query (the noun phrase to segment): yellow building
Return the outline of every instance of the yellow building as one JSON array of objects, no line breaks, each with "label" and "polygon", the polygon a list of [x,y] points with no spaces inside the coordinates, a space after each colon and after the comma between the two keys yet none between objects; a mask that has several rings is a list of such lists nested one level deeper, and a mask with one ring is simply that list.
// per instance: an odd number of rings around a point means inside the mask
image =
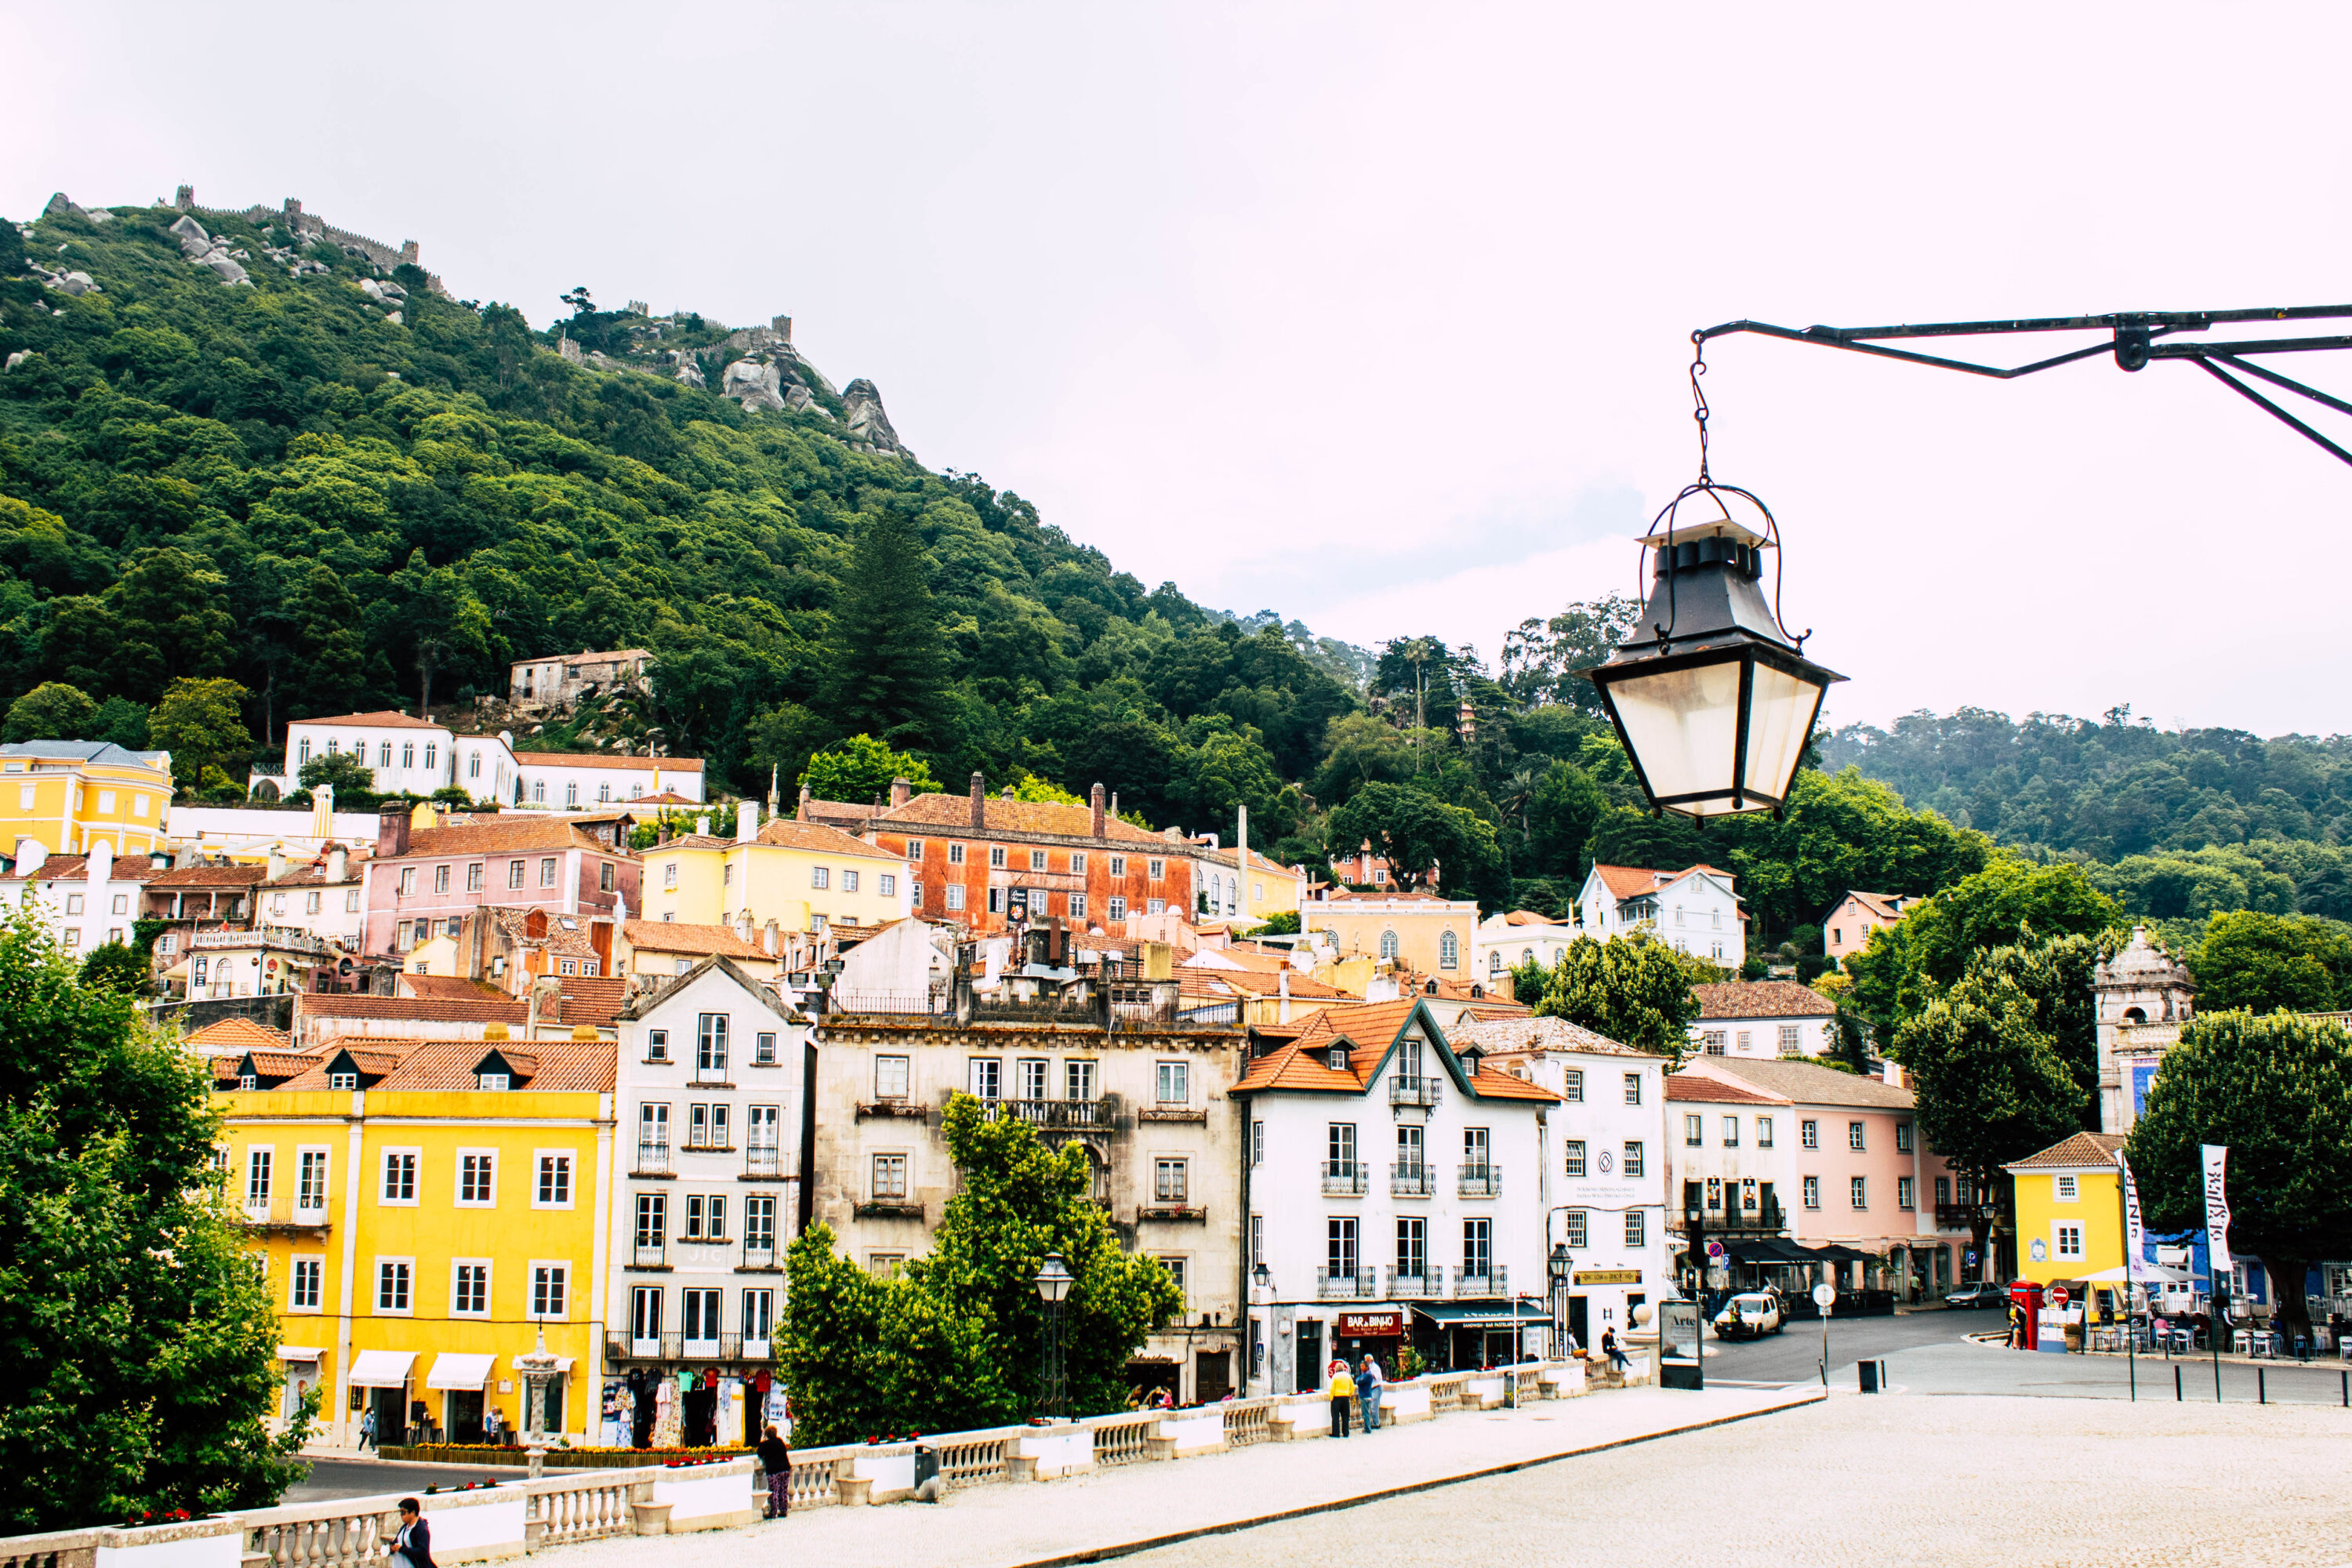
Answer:
[{"label": "yellow building", "polygon": [[[771,921],[782,933],[821,932],[834,925],[877,926],[911,913],[911,884],[904,858],[820,824],[778,817],[750,837],[690,836],[644,850],[643,917],[648,921],[740,928],[740,918],[749,914],[754,942],[761,942]],[[757,808],[744,802],[738,809],[749,815]]]},{"label": "yellow building", "polygon": [[173,787],[169,752],[134,752],[106,742],[44,741],[0,745],[0,850],[14,858],[29,839],[54,854],[86,853],[94,842],[106,842],[117,857],[147,854],[165,844],[165,819]]},{"label": "yellow building", "polygon": [[1254,850],[1249,850],[1247,870],[1236,869],[1240,852],[1237,848],[1202,849],[1194,854],[1202,868],[1196,879],[1203,909],[1200,920],[1226,919],[1244,926],[1259,924],[1276,914],[1299,912],[1305,900],[1307,879],[1303,870],[1282,865]]},{"label": "yellow building", "polygon": [[422,1440],[417,1417],[441,1440],[482,1441],[485,1411],[495,1408],[510,1432],[524,1429],[523,1385],[513,1359],[534,1350],[541,1334],[559,1364],[548,1427],[583,1444],[594,1433],[605,1265],[603,1202],[612,1178],[615,1047],[610,1043],[369,1039],[302,1054],[253,1051],[214,1058],[230,1202],[243,1210],[279,1312],[284,1415],[304,1391],[323,1385],[323,1439],[355,1443],[363,1410],[373,1410],[381,1444]]},{"label": "yellow building", "polygon": [[2123,1224],[2115,1153],[2126,1142],[2121,1134],[2080,1132],[2005,1168],[2013,1180],[2019,1278],[2044,1284],[2080,1280],[2123,1267]]},{"label": "yellow building", "polygon": [[1467,978],[1471,973],[1479,907],[1475,900],[1453,900],[1426,893],[1339,893],[1307,903],[1301,911],[1302,931],[1310,933],[1327,933],[1340,960],[1359,957],[1402,965],[1421,975],[1445,978]]}]

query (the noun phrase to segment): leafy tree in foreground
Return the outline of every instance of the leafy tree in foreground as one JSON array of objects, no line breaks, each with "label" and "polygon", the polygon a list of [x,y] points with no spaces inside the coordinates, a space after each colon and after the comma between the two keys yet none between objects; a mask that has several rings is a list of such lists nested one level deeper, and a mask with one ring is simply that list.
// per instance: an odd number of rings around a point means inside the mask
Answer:
[{"label": "leafy tree in foreground", "polygon": [[835,1253],[829,1227],[814,1226],[792,1245],[787,1259],[788,1298],[778,1336],[780,1367],[793,1390],[803,1442],[832,1443],[884,1435],[965,1429],[1019,1422],[1040,1407],[1044,1319],[1033,1281],[1045,1255],[1059,1252],[1076,1279],[1064,1309],[1065,1366],[1073,1414],[1118,1409],[1127,1392],[1124,1364],[1150,1332],[1181,1312],[1181,1294],[1157,1259],[1124,1252],[1104,1210],[1091,1201],[1092,1173],[1082,1147],[1047,1147],[1025,1121],[990,1119],[978,1100],[959,1094],[950,1100],[943,1129],[962,1183],[934,1231],[932,1254],[908,1265],[900,1278],[879,1280]]},{"label": "leafy tree in foreground", "polygon": [[10,743],[31,741],[83,739],[90,733],[98,716],[100,707],[78,688],[58,682],[45,682],[16,700],[7,711],[0,740]]},{"label": "leafy tree in foreground", "polygon": [[73,969],[37,926],[16,919],[0,925],[0,1528],[16,1533],[89,1524],[146,1510],[270,1506],[303,1470],[295,1458],[308,1422],[274,1439],[263,1426],[276,1398],[276,1323],[266,1282],[229,1216],[210,1159],[218,1124],[210,1110],[208,1070],[155,1033],[121,990],[78,984]]},{"label": "leafy tree in foreground", "polygon": [[337,752],[315,755],[299,768],[297,781],[301,790],[314,791],[322,785],[332,786],[338,806],[358,810],[374,798],[374,773],[356,752]]},{"label": "leafy tree in foreground", "polygon": [[1689,1045],[1688,1027],[1700,1010],[1692,984],[1721,977],[1711,966],[1696,966],[1684,955],[1644,935],[1600,941],[1581,936],[1562,952],[1549,971],[1531,962],[1515,972],[1515,995],[1531,1003],[1537,1016],[1558,1016],[1634,1047],[1664,1055],[1679,1064]]},{"label": "leafy tree in foreground", "polygon": [[2337,1010],[2352,996],[2352,935],[2336,923],[2306,916],[2282,916],[2240,910],[2212,915],[2203,942],[2188,961],[2198,984],[2198,1004],[2207,1010],[2320,1012]]},{"label": "leafy tree in foreground", "polygon": [[909,781],[915,794],[937,793],[943,789],[921,757],[896,750],[869,734],[858,734],[834,743],[811,756],[802,780],[816,798],[861,804],[879,796],[887,800],[894,780],[903,777]]},{"label": "leafy tree in foreground", "polygon": [[[2037,1000],[2002,962],[1990,963],[1901,1026],[1895,1047],[1916,1081],[1917,1130],[1982,1195],[2001,1191],[2007,1164],[2059,1141],[2083,1127],[2084,1095],[2059,1053]],[[1980,1205],[1971,1215],[1972,1247],[1979,1258],[1988,1258],[1988,1223]]]},{"label": "leafy tree in foreground", "polygon": [[155,707],[148,726],[152,745],[172,752],[172,772],[184,789],[198,786],[207,767],[241,773],[254,741],[239,716],[239,702],[247,693],[234,681],[218,678],[174,680]]},{"label": "leafy tree in foreground", "polygon": [[2227,1145],[2231,1248],[2261,1258],[2291,1332],[2309,1332],[2305,1281],[2310,1262],[2352,1253],[2352,1038],[2340,1026],[2285,1016],[2230,1012],[2202,1014],[2184,1025],[2179,1043],[2165,1055],[2126,1147],[2151,1227],[2183,1230],[2204,1223],[2200,1144]]}]

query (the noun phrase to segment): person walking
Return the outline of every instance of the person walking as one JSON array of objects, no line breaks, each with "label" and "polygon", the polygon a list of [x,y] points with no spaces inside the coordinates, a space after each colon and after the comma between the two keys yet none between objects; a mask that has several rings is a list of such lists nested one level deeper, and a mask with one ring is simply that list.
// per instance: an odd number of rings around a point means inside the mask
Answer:
[{"label": "person walking", "polygon": [[1331,1363],[1331,1378],[1328,1390],[1332,1436],[1345,1438],[1349,1436],[1349,1410],[1356,1394],[1356,1385],[1344,1362],[1335,1361]]},{"label": "person walking", "polygon": [[764,1429],[764,1435],[757,1448],[757,1455],[766,1475],[769,1494],[766,1519],[772,1520],[786,1518],[788,1511],[791,1458],[788,1444],[779,1436],[777,1426],[769,1423]]},{"label": "person walking", "polygon": [[1369,1436],[1379,1429],[1381,1379],[1380,1369],[1373,1355],[1368,1352],[1354,1375],[1354,1382],[1361,1412],[1363,1431]]},{"label": "person walking", "polygon": [[363,1413],[359,1427],[358,1447],[361,1451],[374,1450],[378,1448],[375,1410],[370,1405]]},{"label": "person walking", "polygon": [[414,1496],[400,1500],[398,1510],[401,1521],[389,1562],[391,1568],[436,1568],[430,1551],[430,1530],[421,1515],[421,1503]]}]

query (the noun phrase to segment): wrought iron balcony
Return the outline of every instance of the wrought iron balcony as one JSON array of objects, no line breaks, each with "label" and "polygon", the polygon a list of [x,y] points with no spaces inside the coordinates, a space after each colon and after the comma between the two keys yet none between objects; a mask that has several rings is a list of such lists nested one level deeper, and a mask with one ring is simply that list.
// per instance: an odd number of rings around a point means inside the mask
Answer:
[{"label": "wrought iron balcony", "polygon": [[991,1121],[1004,1119],[1022,1121],[1042,1131],[1108,1131],[1114,1129],[1115,1121],[1110,1101],[1099,1098],[1084,1100],[1009,1099],[981,1101],[984,1118]]},{"label": "wrought iron balcony", "polygon": [[635,1160],[631,1172],[635,1175],[667,1175],[673,1173],[671,1146],[666,1142],[656,1143],[641,1142],[637,1145]]},{"label": "wrought iron balcony", "polygon": [[753,1145],[746,1151],[744,1175],[758,1177],[776,1177],[786,1174],[782,1153],[780,1148],[767,1145]]},{"label": "wrought iron balcony", "polygon": [[1378,1296],[1378,1279],[1375,1271],[1368,1270],[1334,1272],[1327,1269],[1318,1272],[1318,1297],[1322,1300],[1371,1299]]},{"label": "wrought iron balcony", "polygon": [[742,1267],[755,1268],[770,1268],[777,1266],[777,1251],[772,1236],[764,1240],[746,1240],[742,1255]]},{"label": "wrought iron balcony", "polygon": [[1486,1273],[1473,1273],[1465,1269],[1457,1273],[1454,1279],[1453,1295],[1458,1299],[1507,1297],[1508,1293],[1507,1266],[1491,1265]]},{"label": "wrought iron balcony", "polygon": [[690,1337],[676,1331],[639,1336],[626,1330],[608,1330],[605,1335],[606,1356],[616,1361],[665,1361],[728,1362],[767,1359],[772,1342],[765,1340],[746,1341],[739,1333],[728,1332]]},{"label": "wrought iron balcony", "polygon": [[661,1267],[667,1265],[666,1244],[663,1239],[640,1237],[635,1240],[632,1253],[632,1265],[638,1267]]},{"label": "wrought iron balcony", "polygon": [[1438,1098],[1438,1080],[1433,1077],[1392,1076],[1390,1080],[1390,1100],[1392,1106],[1409,1106],[1424,1107],[1434,1106]]},{"label": "wrought iron balcony", "polygon": [[1503,1168],[1498,1164],[1465,1165],[1460,1169],[1458,1190],[1460,1196],[1487,1198],[1499,1196]]},{"label": "wrought iron balcony", "polygon": [[1421,1163],[1398,1163],[1391,1165],[1391,1191],[1396,1196],[1428,1197],[1434,1194],[1434,1167]]},{"label": "wrought iron balcony", "polygon": [[1987,1205],[1939,1203],[1933,1205],[1937,1228],[1962,1230],[1971,1229],[1976,1219]]},{"label": "wrought iron balcony", "polygon": [[1323,1166],[1322,1191],[1325,1195],[1363,1195],[1367,1189],[1368,1168],[1363,1163],[1352,1162],[1326,1162]]},{"label": "wrought iron balcony", "polygon": [[1443,1266],[1435,1266],[1410,1273],[1391,1269],[1389,1277],[1388,1297],[1400,1300],[1441,1299],[1445,1295],[1445,1279]]}]

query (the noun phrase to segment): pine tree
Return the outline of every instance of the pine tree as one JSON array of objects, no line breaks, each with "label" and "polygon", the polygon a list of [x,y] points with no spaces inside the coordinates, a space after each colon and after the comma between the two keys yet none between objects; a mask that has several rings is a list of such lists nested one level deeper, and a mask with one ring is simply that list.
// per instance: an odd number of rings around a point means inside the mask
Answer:
[{"label": "pine tree", "polygon": [[872,519],[858,535],[832,613],[823,697],[827,719],[845,733],[868,733],[899,749],[927,749],[935,742],[943,709],[943,649],[929,583],[929,563],[921,537],[910,521],[894,510]]}]

